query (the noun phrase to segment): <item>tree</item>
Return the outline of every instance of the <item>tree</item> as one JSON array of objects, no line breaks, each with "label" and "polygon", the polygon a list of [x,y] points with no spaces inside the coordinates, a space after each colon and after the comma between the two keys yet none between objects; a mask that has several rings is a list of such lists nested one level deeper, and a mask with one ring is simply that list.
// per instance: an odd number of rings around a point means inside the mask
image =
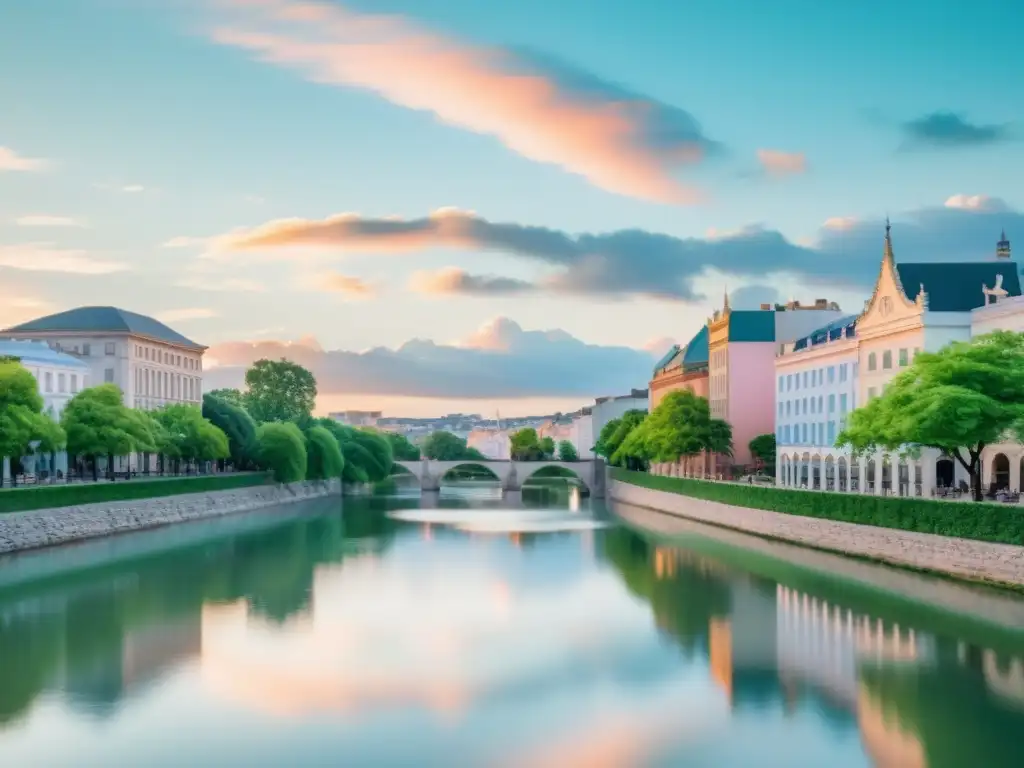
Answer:
[{"label": "tree", "polygon": [[593,451],[611,461],[612,457],[632,430],[647,418],[647,412],[639,409],[630,409],[624,413],[622,417],[610,420],[602,428],[597,442]]},{"label": "tree", "polygon": [[539,440],[539,447],[541,452],[546,459],[554,456],[556,449],[556,445],[554,439],[550,436],[546,436]]},{"label": "tree", "polygon": [[468,448],[466,440],[446,431],[435,431],[425,439],[422,445],[422,455],[429,459],[444,461],[453,461],[474,458],[483,458],[475,449]]},{"label": "tree", "polygon": [[305,441],[302,433],[294,423],[269,422],[260,426],[257,432],[258,452],[261,464],[271,471],[276,482],[285,483],[297,482],[305,479],[307,468],[307,455]]},{"label": "tree", "polygon": [[30,452],[30,444],[38,441],[40,450],[48,452],[59,450],[65,443],[64,432],[43,409],[43,400],[38,391],[38,384],[32,373],[17,361],[0,361],[0,462],[5,457],[16,459]]},{"label": "tree", "polygon": [[293,422],[301,424],[310,420],[317,393],[316,381],[311,372],[303,367],[283,359],[276,361],[261,359],[247,370],[245,377],[247,388],[242,401],[255,422]]},{"label": "tree", "polygon": [[390,432],[382,433],[386,440],[390,443],[394,460],[409,461],[415,461],[421,459],[420,449],[411,443],[406,436],[398,433]]},{"label": "tree", "polygon": [[123,404],[121,391],[116,385],[108,383],[84,389],[70,399],[62,415],[62,425],[67,437],[67,449],[70,454],[85,456],[92,461],[94,480],[97,476],[96,459],[100,456],[107,456],[109,460],[109,470],[114,480],[112,457],[125,455],[137,450],[148,450],[154,446],[154,437],[148,426],[148,418],[140,412],[134,412]]},{"label": "tree", "polygon": [[561,440],[558,445],[558,457],[560,461],[567,462],[573,462],[578,461],[578,454],[574,445],[569,440]]},{"label": "tree", "polygon": [[389,476],[394,462],[390,444],[381,433],[369,430],[359,430],[327,418],[320,418],[316,423],[328,430],[339,444],[344,460],[343,481],[347,483],[357,483],[378,482]]},{"label": "tree", "polygon": [[909,368],[892,379],[882,394],[851,413],[848,425],[837,437],[837,445],[850,447],[855,455],[882,451],[914,455],[923,447],[937,449],[958,461],[970,475],[974,500],[983,499],[980,474],[980,456],[985,447],[1002,439],[1009,433],[1020,437],[1024,413],[1024,334],[999,330],[967,342],[955,342],[934,353],[919,353]]},{"label": "tree", "polygon": [[758,464],[758,468],[763,468],[770,474],[774,474],[776,461],[776,454],[777,448],[775,435],[772,433],[765,433],[754,438],[749,442],[748,447],[752,455]]},{"label": "tree", "polygon": [[[202,415],[226,434],[228,441],[230,458],[236,469],[250,469],[255,463],[256,437],[256,425],[252,418],[240,404],[224,399],[213,393],[208,393],[203,397]],[[213,392],[231,392],[236,390],[216,390]]]},{"label": "tree", "polygon": [[203,416],[199,407],[186,404],[170,404],[151,413],[152,417],[164,428],[167,440],[161,440],[161,446],[166,454],[189,463],[218,460],[229,456],[229,441],[227,435]]},{"label": "tree", "polygon": [[510,439],[510,445],[511,459],[519,461],[535,461],[543,458],[543,452],[537,432],[534,428],[525,428],[511,434]]},{"label": "tree", "polygon": [[207,395],[243,408],[243,394],[239,389],[233,388],[219,388],[204,394],[204,402]]},{"label": "tree", "polygon": [[329,430],[318,425],[310,428],[306,433],[307,455],[307,478],[319,480],[342,477],[345,463],[339,444]]}]

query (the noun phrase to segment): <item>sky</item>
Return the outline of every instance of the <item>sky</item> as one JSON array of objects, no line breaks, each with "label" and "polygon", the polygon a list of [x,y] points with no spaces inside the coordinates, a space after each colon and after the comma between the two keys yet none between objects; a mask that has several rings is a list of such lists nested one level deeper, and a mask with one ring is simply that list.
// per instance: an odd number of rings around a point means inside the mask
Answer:
[{"label": "sky", "polygon": [[734,308],[771,300],[830,298],[854,313],[862,306],[877,271],[888,214],[898,261],[990,259],[1000,234],[1024,239],[1024,68],[1016,44],[1024,35],[1024,6],[1015,0],[814,2],[810,0],[576,0],[487,3],[470,0],[362,0],[310,3],[287,0],[48,0],[0,5],[0,327],[79,305],[112,305],[158,317],[209,349],[210,383],[236,384],[245,365],[265,356],[300,358],[319,377],[319,409],[383,408],[388,415],[430,415],[453,411],[513,415],[574,409],[594,398],[646,385],[653,363],[673,342],[686,343],[728,292]]}]

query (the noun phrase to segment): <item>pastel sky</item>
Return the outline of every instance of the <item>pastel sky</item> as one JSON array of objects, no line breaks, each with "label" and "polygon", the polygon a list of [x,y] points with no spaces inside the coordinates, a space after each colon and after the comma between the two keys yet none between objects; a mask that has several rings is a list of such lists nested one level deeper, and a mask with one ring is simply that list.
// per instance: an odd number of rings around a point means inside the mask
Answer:
[{"label": "pastel sky", "polygon": [[827,297],[856,312],[867,295],[880,257],[883,219],[890,214],[898,260],[989,259],[1002,228],[1012,240],[1024,238],[1024,68],[1017,45],[1024,36],[1024,6],[1015,0],[824,3],[811,0],[516,0],[361,0],[309,3],[286,0],[49,0],[0,5],[0,327],[79,304],[108,304],[157,316],[210,349],[218,383],[236,381],[239,368],[260,355],[301,357],[319,375],[322,407],[381,407],[391,414],[421,415],[451,410],[514,413],[569,409],[646,382],[655,359],[671,340],[686,342],[729,289],[735,306],[773,299]]}]

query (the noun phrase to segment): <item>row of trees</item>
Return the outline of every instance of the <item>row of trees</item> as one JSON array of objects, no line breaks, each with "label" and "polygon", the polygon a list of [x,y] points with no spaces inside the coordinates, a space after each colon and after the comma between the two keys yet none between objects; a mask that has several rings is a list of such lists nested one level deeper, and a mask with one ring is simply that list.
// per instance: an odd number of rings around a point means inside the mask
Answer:
[{"label": "row of trees", "polygon": [[633,470],[646,470],[651,463],[673,463],[682,459],[714,455],[732,456],[732,429],[726,421],[712,417],[708,401],[688,390],[668,393],[649,415],[639,410],[627,411],[621,418],[610,421],[602,429],[594,451],[605,457],[611,464]]},{"label": "row of trees", "polygon": [[550,460],[557,457],[560,461],[572,462],[578,460],[578,454],[574,445],[568,440],[559,441],[557,445],[552,437],[548,436],[541,438],[534,428],[524,428],[510,435],[510,452],[512,460],[526,461]]}]

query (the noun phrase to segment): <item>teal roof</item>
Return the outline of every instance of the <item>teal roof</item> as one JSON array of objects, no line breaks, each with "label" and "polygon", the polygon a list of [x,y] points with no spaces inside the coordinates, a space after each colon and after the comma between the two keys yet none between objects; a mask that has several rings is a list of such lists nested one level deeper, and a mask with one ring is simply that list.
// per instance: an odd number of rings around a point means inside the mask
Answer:
[{"label": "teal roof", "polygon": [[680,351],[680,347],[677,345],[673,345],[669,351],[655,364],[654,369],[655,374],[664,369],[667,368],[672,361]]},{"label": "teal roof", "polygon": [[127,333],[198,350],[206,349],[153,318],[113,307],[81,307],[41,318],[7,329],[8,333],[48,332]]},{"label": "teal roof", "polygon": [[905,293],[911,299],[915,299],[922,284],[928,296],[928,311],[947,312],[966,312],[984,305],[985,301],[982,286],[994,288],[997,276],[1002,276],[1002,288],[1006,290],[1009,296],[1021,296],[1021,289],[1018,266],[1013,261],[992,261],[988,262],[944,263],[918,263],[914,262],[898,263],[897,270]]},{"label": "teal roof", "polygon": [[19,359],[23,364],[27,362],[73,368],[87,369],[89,365],[70,355],[55,351],[43,342],[0,340],[0,358],[9,357]]},{"label": "teal roof", "polygon": [[709,339],[707,326],[705,324],[690,341],[686,346],[683,361],[684,367],[696,366],[709,363]]},{"label": "teal roof", "polygon": [[729,319],[728,342],[775,342],[775,312],[766,310],[735,310],[730,312]]}]

